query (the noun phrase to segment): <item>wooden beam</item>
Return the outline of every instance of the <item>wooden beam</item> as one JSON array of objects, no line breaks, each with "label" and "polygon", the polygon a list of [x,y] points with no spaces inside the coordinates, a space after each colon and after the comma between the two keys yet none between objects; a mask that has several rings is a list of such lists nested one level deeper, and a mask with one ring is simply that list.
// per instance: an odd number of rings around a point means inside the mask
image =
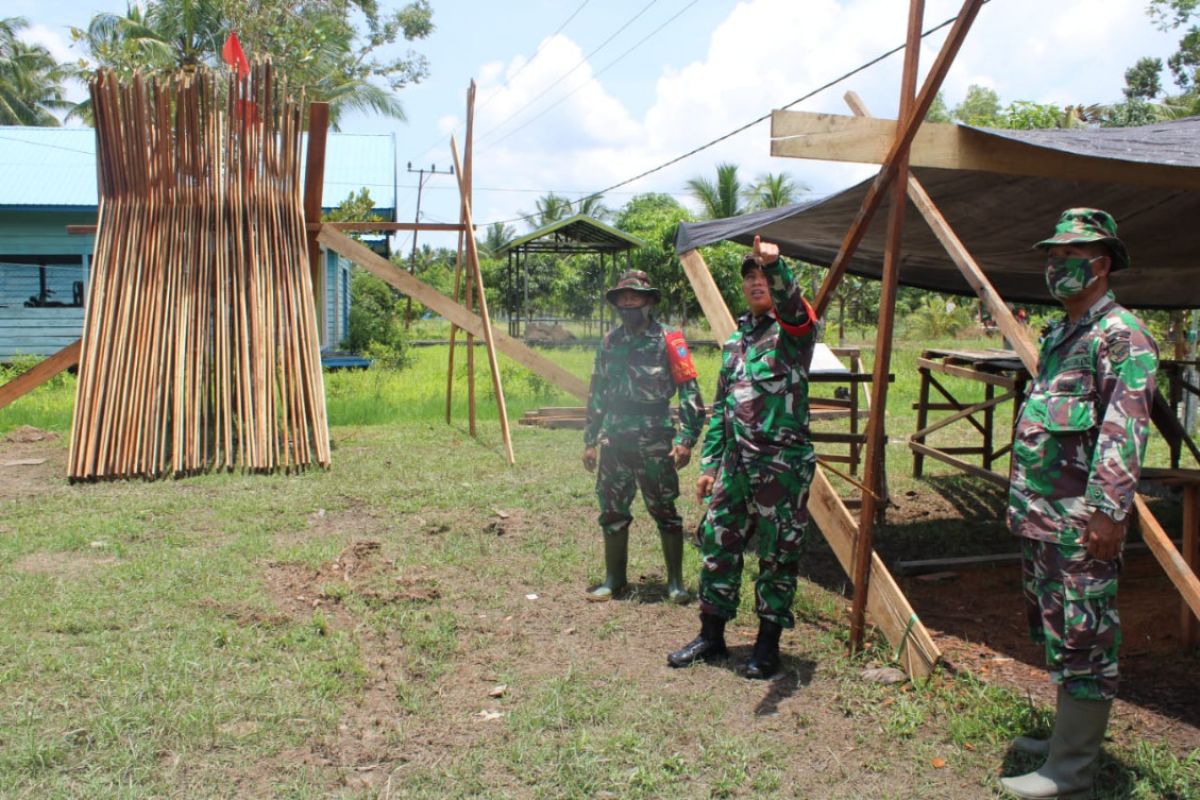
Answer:
[{"label": "wooden beam", "polygon": [[[310,107],[307,149],[303,193],[303,209],[306,226],[321,224],[324,176],[327,136],[329,117],[329,104],[324,102],[311,102]],[[321,255],[317,240],[319,228],[315,231],[309,228],[307,238],[309,262],[318,328],[318,341],[323,336],[325,319],[324,306],[325,291],[322,276]]]},{"label": "wooden beam", "polygon": [[814,303],[818,317],[824,317],[826,309],[870,223],[883,198],[883,193],[896,174],[901,155],[906,153],[938,91],[974,20],[985,0],[966,0],[927,76],[920,92],[900,127],[887,154],[880,172],[864,197]]},{"label": "wooden beam", "polygon": [[954,414],[938,420],[934,423],[916,431],[910,438],[920,441],[930,434],[957,421],[1016,397],[1015,393],[1010,391],[1000,395],[958,410]]},{"label": "wooden beam", "polygon": [[911,440],[908,445],[913,452],[936,459],[967,473],[983,479],[1003,488],[1008,488],[1009,481],[1007,477],[958,459],[953,458],[940,450]]},{"label": "wooden beam", "polygon": [[[867,608],[873,620],[892,646],[900,650],[901,662],[907,673],[914,678],[927,676],[941,657],[941,653],[877,555],[873,555],[872,569],[877,579],[868,586]],[[816,526],[837,554],[843,569],[851,573],[853,543],[857,536],[857,524],[819,466],[809,493],[808,508]],[[715,338],[721,343],[735,330],[735,323],[703,259],[695,250],[680,255],[685,271],[700,302]]]},{"label": "wooden beam", "polygon": [[[490,322],[490,318],[475,239],[472,235],[466,237],[468,264],[471,270],[474,286],[478,296],[480,315],[486,343],[493,386],[497,401],[502,438],[505,446],[507,461],[511,466],[515,462],[502,384],[502,379],[497,358],[493,329]],[[467,230],[473,230],[471,211],[470,187],[465,181],[470,177],[464,175],[455,139],[452,134],[450,141],[452,155],[460,190],[461,208],[461,215]]]},{"label": "wooden beam", "polygon": [[[899,659],[907,674],[914,679],[927,677],[941,657],[941,652],[917,616],[893,577],[877,554],[871,553],[871,578],[867,596],[867,609],[872,620],[892,647],[899,651]],[[825,537],[843,569],[849,574],[853,566],[854,543],[858,540],[858,528],[851,514],[829,482],[822,470],[817,468],[810,491],[808,505],[810,516]]]},{"label": "wooden beam", "polygon": [[[411,296],[462,329],[481,338],[485,333],[481,318],[446,296],[397,267],[365,246],[351,239],[331,226],[324,226],[318,236],[320,243],[352,261],[404,293]],[[516,340],[498,331],[492,331],[497,349],[575,397],[586,401],[588,394],[587,384],[575,375]]]},{"label": "wooden beam", "polygon": [[78,364],[82,340],[76,341],[43,360],[25,372],[0,386],[0,409],[4,408],[20,397],[45,383],[63,371]]},{"label": "wooden beam", "polygon": [[[1200,559],[1200,508],[1200,486],[1193,482],[1185,486],[1183,493],[1182,538],[1182,558],[1194,574]],[[1197,640],[1197,614],[1192,611],[1186,600],[1181,600],[1181,642],[1186,649],[1195,645]]]},{"label": "wooden beam", "polygon": [[1141,496],[1137,495],[1134,500],[1138,521],[1144,540],[1194,615],[1200,616],[1200,581],[1186,562],[1151,512]]},{"label": "wooden beam", "polygon": [[[1020,142],[954,124],[925,122],[914,138],[910,150],[911,166],[978,171],[1071,180],[1110,182],[1191,190],[1200,189],[1200,168],[1162,165],[1082,155]],[[771,155],[776,156],[874,164],[883,164],[898,127],[895,120],[793,111],[773,111]]]},{"label": "wooden beam", "polygon": [[680,261],[709,323],[714,337],[720,346],[734,332],[736,325],[703,257],[697,250],[690,250],[680,255]]},{"label": "wooden beam", "polygon": [[[897,146],[893,160],[888,164],[895,172],[887,226],[873,373],[875,378],[871,388],[872,407],[884,411],[889,387],[886,379],[890,364],[899,278],[908,173],[908,147],[902,143],[897,131]],[[867,597],[874,554],[873,539],[876,517],[881,508],[887,508],[875,492],[883,484],[886,413],[877,413],[868,418],[864,482],[869,489],[863,492],[859,518],[859,536],[855,543],[854,562],[851,577],[854,588],[850,625],[850,651],[854,653],[861,651],[864,634]],[[907,118],[912,104],[916,83],[925,0],[910,0],[908,28],[899,99],[899,117]]]}]

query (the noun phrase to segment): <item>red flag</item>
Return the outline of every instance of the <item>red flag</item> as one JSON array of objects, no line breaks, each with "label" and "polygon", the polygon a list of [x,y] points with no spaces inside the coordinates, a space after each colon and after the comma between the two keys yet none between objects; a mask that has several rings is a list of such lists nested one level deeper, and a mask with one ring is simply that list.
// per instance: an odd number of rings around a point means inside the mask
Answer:
[{"label": "red flag", "polygon": [[231,32],[224,43],[222,50],[222,59],[236,70],[239,79],[245,79],[251,70],[249,64],[236,33]]}]

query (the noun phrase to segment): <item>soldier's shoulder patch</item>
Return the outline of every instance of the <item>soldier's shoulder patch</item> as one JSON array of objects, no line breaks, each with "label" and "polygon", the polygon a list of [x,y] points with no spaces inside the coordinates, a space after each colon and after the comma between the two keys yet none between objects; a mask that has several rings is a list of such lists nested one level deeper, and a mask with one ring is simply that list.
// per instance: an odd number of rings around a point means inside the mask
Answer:
[{"label": "soldier's shoulder patch", "polygon": [[1115,364],[1119,364],[1126,360],[1130,354],[1130,345],[1131,335],[1128,329],[1111,330],[1107,336],[1108,352],[1110,361]]}]

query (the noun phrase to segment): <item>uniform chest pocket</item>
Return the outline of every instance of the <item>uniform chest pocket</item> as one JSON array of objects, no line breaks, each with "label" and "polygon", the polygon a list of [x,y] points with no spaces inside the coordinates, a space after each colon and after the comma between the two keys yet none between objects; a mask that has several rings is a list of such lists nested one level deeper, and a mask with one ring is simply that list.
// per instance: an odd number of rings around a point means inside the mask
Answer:
[{"label": "uniform chest pocket", "polygon": [[1043,424],[1047,432],[1054,434],[1079,433],[1097,427],[1097,418],[1095,404],[1095,379],[1090,371],[1074,371],[1055,376],[1047,390],[1038,397],[1032,397],[1030,402],[1040,400],[1043,405]]},{"label": "uniform chest pocket", "polygon": [[786,365],[781,364],[776,354],[772,349],[767,351],[752,352],[747,355],[746,370],[747,376],[759,392],[767,394],[784,394],[788,385],[788,370]]}]

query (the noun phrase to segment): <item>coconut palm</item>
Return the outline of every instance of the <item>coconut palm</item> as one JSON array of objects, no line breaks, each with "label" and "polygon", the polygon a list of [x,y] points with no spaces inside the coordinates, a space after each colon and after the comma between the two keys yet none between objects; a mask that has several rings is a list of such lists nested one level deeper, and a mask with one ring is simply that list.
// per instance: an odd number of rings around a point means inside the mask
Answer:
[{"label": "coconut palm", "polygon": [[60,122],[53,112],[69,110],[74,105],[65,99],[64,81],[68,78],[66,71],[43,46],[29,44],[20,40],[17,34],[29,24],[23,17],[0,18],[0,125],[58,126]]},{"label": "coconut palm", "polygon": [[701,176],[690,179],[687,183],[689,192],[702,208],[702,217],[710,219],[725,218],[740,215],[745,211],[740,202],[742,187],[737,175],[738,165],[727,163],[717,164],[717,175],[715,183]]},{"label": "coconut palm", "polygon": [[795,203],[799,195],[808,191],[808,187],[795,181],[785,173],[764,173],[759,175],[754,184],[746,189],[743,196],[752,210],[783,207]]},{"label": "coconut palm", "polygon": [[611,211],[603,204],[603,195],[590,195],[578,201],[576,208],[576,213],[585,215],[598,220],[604,220],[609,217]]},{"label": "coconut palm", "polygon": [[532,229],[537,229],[561,220],[566,219],[573,215],[573,208],[569,199],[554,192],[550,192],[537,200],[535,206],[535,212],[531,213],[522,212],[522,216],[527,218]]},{"label": "coconut palm", "polygon": [[511,226],[498,221],[488,226],[484,239],[477,242],[478,247],[486,256],[493,257],[509,242],[516,238],[516,230]]}]

